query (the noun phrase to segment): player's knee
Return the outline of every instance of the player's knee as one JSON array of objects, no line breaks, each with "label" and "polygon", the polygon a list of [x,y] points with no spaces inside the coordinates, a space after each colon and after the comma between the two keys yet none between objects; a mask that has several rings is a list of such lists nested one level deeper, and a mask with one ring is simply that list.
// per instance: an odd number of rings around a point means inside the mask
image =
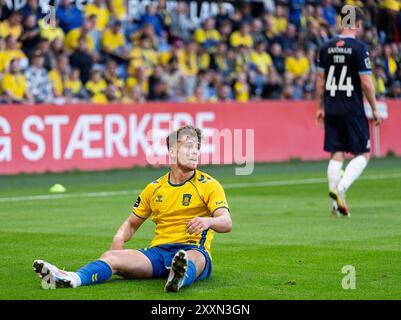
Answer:
[{"label": "player's knee", "polygon": [[118,250],[110,250],[105,252],[100,256],[100,258],[99,259],[104,261],[114,270],[116,270],[118,265]]}]

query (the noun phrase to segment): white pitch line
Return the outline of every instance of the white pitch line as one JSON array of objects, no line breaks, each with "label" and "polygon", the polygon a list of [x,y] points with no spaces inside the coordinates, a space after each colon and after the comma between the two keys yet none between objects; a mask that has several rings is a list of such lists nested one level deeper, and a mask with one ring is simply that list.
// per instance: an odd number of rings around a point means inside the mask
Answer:
[{"label": "white pitch line", "polygon": [[[137,189],[132,190],[108,191],[100,192],[78,193],[50,195],[36,195],[26,196],[6,197],[0,198],[0,202],[32,201],[43,200],[53,200],[71,198],[88,198],[108,196],[135,195],[143,190]],[[328,182],[326,178],[312,178],[308,179],[303,179],[283,180],[259,182],[223,184],[223,189],[232,189],[254,187],[286,186],[293,185],[316,184]],[[377,174],[375,175],[362,176],[359,180],[379,180],[388,179],[401,178],[401,174]]]}]

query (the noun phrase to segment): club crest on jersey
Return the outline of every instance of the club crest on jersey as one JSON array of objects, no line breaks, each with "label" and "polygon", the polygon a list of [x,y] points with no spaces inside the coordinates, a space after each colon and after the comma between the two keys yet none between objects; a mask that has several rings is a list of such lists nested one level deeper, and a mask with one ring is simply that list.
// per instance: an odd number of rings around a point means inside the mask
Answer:
[{"label": "club crest on jersey", "polygon": [[183,197],[182,205],[185,206],[189,206],[192,195],[193,194],[184,194]]},{"label": "club crest on jersey", "polygon": [[162,197],[164,196],[160,195],[157,195],[157,200],[156,198],[155,202],[162,202]]},{"label": "club crest on jersey", "polygon": [[341,47],[344,46],[345,42],[346,41],[341,40],[337,42],[336,45],[337,47]]}]

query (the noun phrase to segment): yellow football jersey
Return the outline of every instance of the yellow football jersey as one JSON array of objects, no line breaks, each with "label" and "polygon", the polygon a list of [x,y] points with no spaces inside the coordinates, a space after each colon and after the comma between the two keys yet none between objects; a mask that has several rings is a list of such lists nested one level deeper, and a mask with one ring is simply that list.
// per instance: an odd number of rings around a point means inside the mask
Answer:
[{"label": "yellow football jersey", "polygon": [[189,221],[196,217],[212,217],[214,211],[220,208],[224,207],[228,209],[228,205],[223,188],[219,182],[206,173],[196,170],[190,179],[181,184],[176,185],[171,183],[169,179],[169,173],[147,185],[137,199],[132,210],[133,214],[143,219],[151,217],[152,221],[156,224],[155,235],[151,242],[150,247],[166,244],[174,244],[178,243],[182,244],[195,245],[206,250],[211,257],[211,242],[214,235],[214,231],[210,229],[204,231],[197,235],[187,233],[187,225]]}]

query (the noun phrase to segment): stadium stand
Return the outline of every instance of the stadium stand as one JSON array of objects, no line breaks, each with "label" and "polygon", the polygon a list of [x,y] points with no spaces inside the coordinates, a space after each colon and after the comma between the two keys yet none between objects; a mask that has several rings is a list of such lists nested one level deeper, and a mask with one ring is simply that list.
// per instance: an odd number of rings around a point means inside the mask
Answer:
[{"label": "stadium stand", "polygon": [[[266,99],[310,100],[315,98],[315,76],[317,51],[321,43],[338,32],[338,13],[344,2],[334,0],[236,1],[234,10],[229,12],[224,2],[217,3],[218,9],[217,14],[198,22],[190,18],[188,2],[174,0],[174,6],[169,6],[166,0],[152,1],[138,18],[129,18],[128,0],[92,0],[80,10],[69,0],[60,0],[56,13],[55,25],[49,26],[44,21],[45,15],[37,0],[27,0],[25,6],[16,11],[8,7],[6,0],[0,0],[0,103],[75,103],[79,102],[108,103],[135,103],[147,101],[199,102],[232,101],[242,102]],[[378,98],[401,98],[401,2],[393,0],[344,1],[345,3],[362,7],[367,15],[363,40],[369,45],[373,66],[373,78]],[[254,3],[262,5],[263,10],[255,10]]]}]

